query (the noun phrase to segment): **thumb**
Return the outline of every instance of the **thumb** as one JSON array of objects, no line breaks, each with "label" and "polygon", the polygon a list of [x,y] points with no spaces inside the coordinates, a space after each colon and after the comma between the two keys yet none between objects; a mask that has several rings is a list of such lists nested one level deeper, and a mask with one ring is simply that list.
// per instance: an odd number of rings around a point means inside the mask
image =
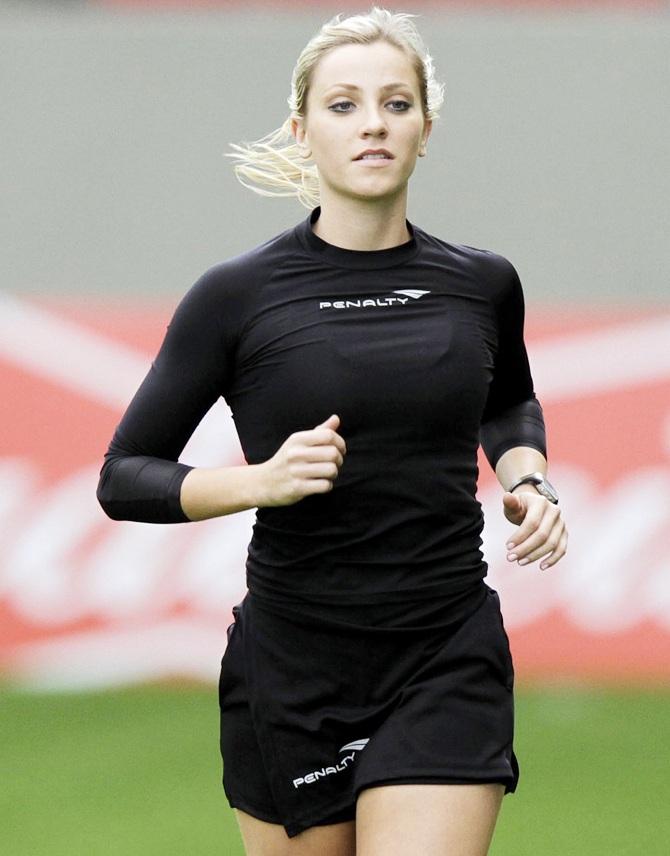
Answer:
[{"label": "thumb", "polygon": [[521,497],[506,491],[503,495],[503,503],[505,511],[513,515],[517,515],[523,511],[524,505]]},{"label": "thumb", "polygon": [[321,424],[316,426],[318,428],[322,427],[337,431],[340,424],[340,419],[338,415],[333,414]]},{"label": "thumb", "polygon": [[519,496],[512,493],[506,490],[503,495],[503,503],[511,510],[520,508],[521,502]]}]

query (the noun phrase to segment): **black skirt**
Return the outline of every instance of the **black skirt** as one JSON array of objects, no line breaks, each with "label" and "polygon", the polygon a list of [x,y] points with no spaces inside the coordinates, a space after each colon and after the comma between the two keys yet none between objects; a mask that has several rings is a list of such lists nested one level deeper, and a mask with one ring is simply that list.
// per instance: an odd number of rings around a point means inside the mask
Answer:
[{"label": "black skirt", "polygon": [[219,684],[224,791],[231,805],[267,822],[282,824],[291,838],[308,827],[354,819],[357,795],[367,786],[396,783],[504,783],[507,793],[517,788],[518,766],[513,751],[513,666],[496,593],[482,581],[447,603],[385,604],[382,609],[350,605],[322,607],[303,603],[272,602],[250,594],[235,608]]}]

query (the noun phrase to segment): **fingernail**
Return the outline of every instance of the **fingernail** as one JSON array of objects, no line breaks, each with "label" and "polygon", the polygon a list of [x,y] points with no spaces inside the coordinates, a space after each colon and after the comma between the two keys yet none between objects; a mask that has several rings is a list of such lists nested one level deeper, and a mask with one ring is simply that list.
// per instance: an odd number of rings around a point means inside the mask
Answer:
[{"label": "fingernail", "polygon": [[539,566],[541,570],[546,570],[549,566],[547,564],[543,564]]},{"label": "fingernail", "polygon": [[511,550],[512,549],[513,549],[515,545],[514,542],[511,541],[506,544],[507,549]]},{"label": "fingernail", "polygon": [[519,565],[525,565],[529,563],[529,559],[528,558],[524,558],[524,559],[519,560]]},{"label": "fingernail", "polygon": [[509,553],[511,554],[508,554],[507,559],[510,561],[514,561],[517,559],[517,555],[513,553]]}]

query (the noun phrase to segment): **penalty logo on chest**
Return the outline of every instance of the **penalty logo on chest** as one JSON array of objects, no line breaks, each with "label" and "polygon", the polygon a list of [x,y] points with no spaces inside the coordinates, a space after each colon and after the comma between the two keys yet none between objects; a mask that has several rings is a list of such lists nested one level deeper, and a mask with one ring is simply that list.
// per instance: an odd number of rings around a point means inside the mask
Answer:
[{"label": "penalty logo on chest", "polygon": [[366,308],[373,307],[377,308],[406,305],[411,300],[418,300],[425,295],[430,293],[430,291],[414,289],[394,290],[391,295],[383,297],[376,297],[345,299],[326,301],[320,301],[319,306],[319,310],[330,309],[340,310],[345,309]]}]

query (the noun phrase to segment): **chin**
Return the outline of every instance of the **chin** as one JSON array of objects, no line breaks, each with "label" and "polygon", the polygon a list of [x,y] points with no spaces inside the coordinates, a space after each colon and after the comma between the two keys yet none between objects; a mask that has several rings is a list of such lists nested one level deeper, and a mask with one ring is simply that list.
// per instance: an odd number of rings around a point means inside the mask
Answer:
[{"label": "chin", "polygon": [[397,178],[391,181],[387,178],[371,175],[367,179],[345,184],[340,183],[336,184],[327,181],[323,182],[334,196],[345,199],[368,200],[392,198],[403,192],[407,185],[407,181],[398,182]]},{"label": "chin", "polygon": [[406,182],[400,182],[396,179],[390,181],[388,176],[369,176],[366,180],[362,180],[351,185],[351,189],[359,190],[365,192],[373,194],[391,194],[399,192],[402,188],[406,186]]}]

